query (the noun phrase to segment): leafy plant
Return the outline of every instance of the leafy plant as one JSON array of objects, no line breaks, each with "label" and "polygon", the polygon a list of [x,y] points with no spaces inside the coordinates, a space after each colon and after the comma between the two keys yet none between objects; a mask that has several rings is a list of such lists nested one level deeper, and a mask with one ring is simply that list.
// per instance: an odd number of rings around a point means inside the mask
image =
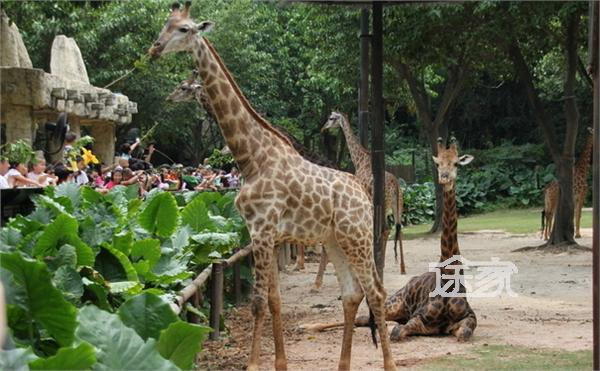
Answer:
[{"label": "leafy plant", "polygon": [[8,319],[12,340],[19,348],[13,351],[0,352],[0,364],[3,368],[26,369],[64,368],[73,369],[112,369],[116,368],[161,369],[191,368],[202,341],[210,329],[206,327],[182,322],[168,304],[194,272],[201,270],[214,259],[227,256],[247,234],[243,221],[233,206],[234,194],[188,194],[182,198],[183,206],[178,206],[172,194],[158,190],[150,193],[145,201],[138,200],[136,187],[116,187],[104,196],[89,188],[61,185],[34,199],[36,209],[32,214],[11,219],[0,231],[0,277],[7,291]]}]

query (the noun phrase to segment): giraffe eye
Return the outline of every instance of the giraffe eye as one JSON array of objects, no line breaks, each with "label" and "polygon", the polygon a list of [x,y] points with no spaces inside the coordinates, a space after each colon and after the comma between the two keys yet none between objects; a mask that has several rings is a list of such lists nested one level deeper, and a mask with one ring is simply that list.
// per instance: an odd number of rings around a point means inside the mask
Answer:
[{"label": "giraffe eye", "polygon": [[186,33],[190,30],[186,27],[181,27],[183,28],[179,28],[178,31],[184,33]]}]

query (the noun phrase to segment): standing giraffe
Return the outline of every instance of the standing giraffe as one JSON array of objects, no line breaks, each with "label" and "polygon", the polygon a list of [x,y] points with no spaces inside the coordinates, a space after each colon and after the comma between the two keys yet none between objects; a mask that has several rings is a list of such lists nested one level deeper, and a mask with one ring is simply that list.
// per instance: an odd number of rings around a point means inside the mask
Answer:
[{"label": "standing giraffe", "polygon": [[[341,127],[345,137],[352,161],[355,167],[355,174],[358,180],[372,197],[373,182],[372,169],[372,158],[370,152],[360,144],[353,132],[348,119],[346,115],[333,111],[321,131],[327,130],[337,127]],[[403,195],[397,179],[394,175],[386,171],[385,174],[385,211],[392,210],[392,214],[396,225],[396,233],[394,243],[394,252],[397,261],[397,246],[399,241],[400,251],[400,257],[401,261],[400,266],[401,274],[405,274],[405,266],[403,254],[403,249],[401,237],[401,221],[403,209]],[[382,239],[386,243],[390,232],[390,228],[385,228]],[[322,273],[319,271],[321,278]]]},{"label": "standing giraffe", "polygon": [[[592,157],[594,132],[593,128],[588,127],[588,136],[582,151],[574,167],[573,174],[573,185],[575,220],[575,238],[581,238],[580,227],[582,211],[588,189],[587,179]],[[554,216],[558,202],[559,196],[559,183],[555,180],[545,187],[544,194],[544,198],[545,204],[542,219],[543,220],[542,227],[543,232],[542,236],[545,240],[549,239],[554,223]]]},{"label": "standing giraffe", "polygon": [[[391,332],[391,341],[399,341],[407,336],[416,335],[452,334],[460,341],[466,341],[472,336],[477,324],[476,316],[469,304],[466,297],[443,297],[439,295],[430,298],[430,293],[436,290],[436,272],[427,272],[410,280],[407,284],[386,300],[385,307],[387,321],[394,321],[398,323]],[[441,137],[438,141],[438,154],[432,158],[438,168],[438,181],[444,189],[443,229],[440,242],[441,255],[439,262],[443,262],[453,257],[460,254],[457,236],[457,215],[455,191],[455,186],[457,171],[457,165],[466,165],[472,161],[473,157],[469,155],[458,156],[457,147],[453,137],[449,148],[443,147]],[[305,330],[312,331],[318,331],[341,326],[341,322],[332,324],[316,324],[300,326]],[[355,322],[355,326],[368,326],[368,316],[359,316]],[[455,274],[454,270],[443,267],[440,274],[451,275]],[[465,293],[466,289],[461,283],[458,292]],[[440,287],[444,287],[447,281],[442,278]],[[454,291],[452,285],[446,292]],[[450,265],[458,262],[454,261]]]},{"label": "standing giraffe", "polygon": [[287,361],[284,349],[281,303],[275,249],[281,243],[312,244],[323,241],[329,256],[334,263],[341,289],[345,323],[340,360],[338,366],[342,370],[350,370],[353,327],[358,307],[365,294],[373,317],[372,335],[375,342],[375,326],[379,330],[385,370],[395,370],[384,314],[385,291],[374,265],[372,238],[372,212],[371,201],[354,176],[314,164],[302,158],[287,139],[276,130],[252,108],[214,48],[199,32],[208,32],[214,25],[210,20],[197,23],[189,16],[191,2],[186,2],[184,10],[179,10],[179,3],[172,6],[170,16],[148,54],[154,59],[171,52],[185,51],[192,54],[207,92],[207,98],[225,140],[239,166],[245,181],[235,201],[236,206],[245,220],[252,240],[252,248],[255,265],[255,284],[252,311],[254,318],[253,338],[247,370],[259,370],[261,338],[267,306],[271,311],[275,349],[275,369],[287,370]]},{"label": "standing giraffe", "polygon": [[[179,102],[197,101],[215,121],[213,113],[208,101],[207,94],[202,84],[198,79],[198,71],[194,70],[187,79],[183,81],[167,96],[166,101]],[[324,159],[301,144],[293,135],[283,128],[273,124],[273,128],[288,138],[296,151],[305,159],[313,163],[333,169],[339,169],[332,161]],[[316,283],[314,288],[318,289],[322,283],[323,273],[328,260],[324,248],[321,255],[321,261]],[[305,247],[299,244],[296,259],[296,264],[293,270],[300,270],[304,269],[305,257]]]}]

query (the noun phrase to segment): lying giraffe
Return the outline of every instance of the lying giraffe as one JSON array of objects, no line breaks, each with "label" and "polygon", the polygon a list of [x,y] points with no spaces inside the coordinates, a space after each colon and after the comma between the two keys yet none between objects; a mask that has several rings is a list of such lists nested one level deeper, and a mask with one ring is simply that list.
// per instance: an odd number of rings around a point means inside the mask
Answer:
[{"label": "lying giraffe", "polygon": [[[452,334],[460,341],[466,341],[472,336],[477,324],[476,316],[465,297],[453,297],[429,296],[436,288],[436,272],[429,272],[413,278],[402,288],[387,299],[385,304],[386,320],[398,322],[391,333],[391,341],[399,341],[410,335],[421,335]],[[455,181],[457,173],[457,165],[466,165],[472,161],[473,157],[469,155],[458,156],[457,145],[453,140],[448,148],[443,147],[441,137],[438,141],[438,155],[433,157],[439,173],[438,182],[444,187],[444,199],[443,228],[440,245],[441,249],[441,262],[460,254],[457,237],[457,215],[455,191]],[[321,324],[305,325],[301,328],[310,331],[320,331],[331,328],[340,327],[343,323]],[[368,316],[359,316],[355,322],[355,326],[359,327],[368,326]],[[441,268],[442,274],[453,274],[453,269]],[[458,292],[465,293],[465,288],[462,284]],[[445,283],[445,279],[441,280],[441,288]]]},{"label": "lying giraffe", "polygon": [[[208,103],[207,94],[199,78],[197,70],[194,70],[187,79],[183,81],[167,96],[166,100],[172,102],[182,102],[197,101],[207,112],[214,119],[211,107]],[[339,169],[332,161],[324,159],[301,144],[293,135],[283,128],[273,124],[273,128],[283,135],[287,137],[299,154],[307,160],[318,165],[327,167],[333,169]],[[322,248],[321,261],[315,284],[315,289],[319,289],[322,283],[323,276],[328,260],[325,249]],[[305,249],[303,245],[300,245],[297,252],[296,263],[294,270],[300,270],[304,269],[305,257]]]},{"label": "lying giraffe", "polygon": [[287,138],[274,129],[272,125],[255,111],[241,91],[231,74],[210,42],[198,34],[213,29],[215,23],[208,21],[197,23],[190,17],[191,2],[187,2],[183,11],[177,3],[172,6],[170,16],[149,52],[151,59],[157,59],[164,54],[182,51],[191,53],[196,63],[203,84],[206,88],[208,102],[225,140],[245,179],[235,203],[245,221],[252,240],[252,249],[255,265],[255,283],[252,310],[254,321],[253,336],[247,370],[254,371],[259,369],[262,334],[267,308],[271,311],[275,352],[275,370],[287,370],[287,358],[285,354],[276,251],[280,243],[312,244],[322,241],[335,267],[341,290],[345,322],[339,365],[340,370],[350,369],[354,321],[358,307],[365,295],[372,314],[371,328],[374,342],[376,327],[379,332],[383,357],[383,365],[386,370],[397,369],[391,352],[389,335],[386,326],[384,308],[386,293],[375,268],[372,243],[373,235],[372,206],[369,197],[353,175],[313,164],[298,154]]},{"label": "lying giraffe", "polygon": [[[587,179],[592,158],[594,132],[593,128],[588,127],[588,137],[581,153],[574,167],[573,174],[573,190],[575,205],[575,238],[581,238],[580,227],[582,211],[588,189]],[[542,219],[542,235],[543,239],[548,240],[552,231],[554,220],[554,216],[558,202],[559,196],[559,183],[555,180],[546,186],[544,190],[544,198],[545,204]]]}]

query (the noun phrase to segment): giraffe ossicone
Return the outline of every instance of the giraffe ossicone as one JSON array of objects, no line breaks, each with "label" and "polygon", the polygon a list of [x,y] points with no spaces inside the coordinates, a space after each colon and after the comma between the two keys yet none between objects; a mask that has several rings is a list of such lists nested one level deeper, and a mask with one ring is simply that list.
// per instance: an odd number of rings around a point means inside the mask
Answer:
[{"label": "giraffe ossicone", "polygon": [[189,17],[190,5],[186,4],[184,10],[173,7],[170,16],[149,53],[155,59],[166,53],[185,51],[192,54],[207,94],[207,103],[213,112],[226,143],[246,180],[236,199],[235,204],[246,223],[251,236],[256,278],[252,308],[254,319],[253,337],[248,365],[248,370],[258,370],[260,363],[260,346],[267,307],[271,311],[275,352],[275,369],[280,370],[288,369],[284,347],[276,247],[285,242],[308,245],[323,241],[329,257],[336,267],[336,274],[341,286],[345,322],[339,368],[346,371],[350,366],[354,321],[359,305],[365,294],[379,334],[385,370],[395,370],[384,313],[385,291],[375,269],[372,241],[372,207],[368,196],[353,175],[314,164],[306,160],[295,150],[290,141],[255,111],[242,93],[215,49],[199,32],[212,28],[213,22],[196,23]]}]

